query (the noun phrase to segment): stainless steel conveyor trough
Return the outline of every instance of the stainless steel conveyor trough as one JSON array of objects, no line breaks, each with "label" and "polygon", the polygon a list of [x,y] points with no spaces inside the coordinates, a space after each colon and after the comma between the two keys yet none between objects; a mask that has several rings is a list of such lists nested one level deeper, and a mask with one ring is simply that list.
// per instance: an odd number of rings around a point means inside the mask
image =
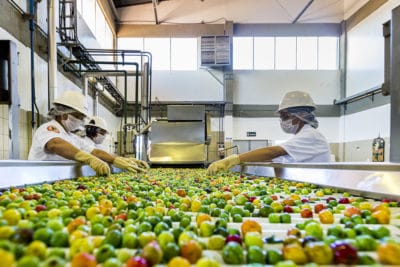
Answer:
[{"label": "stainless steel conveyor trough", "polygon": [[[336,188],[347,191],[353,194],[373,198],[388,198],[393,200],[400,201],[400,164],[390,163],[340,163],[318,164],[287,164],[265,163],[249,163],[236,166],[231,171],[240,171],[247,174],[260,176],[277,177],[288,180],[311,183],[325,187]],[[82,176],[91,176],[95,175],[94,171],[88,166],[71,161],[36,161],[14,160],[2,160],[0,163],[0,190],[15,186],[23,186],[29,184],[37,184],[65,179],[71,179]],[[119,169],[113,169],[113,172],[119,172]]]}]

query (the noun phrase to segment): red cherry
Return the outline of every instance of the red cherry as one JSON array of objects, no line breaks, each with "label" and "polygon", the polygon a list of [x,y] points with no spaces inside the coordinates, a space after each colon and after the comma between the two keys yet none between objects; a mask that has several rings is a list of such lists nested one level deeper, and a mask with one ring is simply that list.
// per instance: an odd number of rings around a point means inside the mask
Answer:
[{"label": "red cherry", "polygon": [[116,220],[120,220],[118,219],[125,221],[127,220],[127,214],[125,213],[120,213],[122,214],[118,214],[115,218]]},{"label": "red cherry", "polygon": [[128,267],[148,267],[150,266],[147,261],[147,260],[139,256],[138,256],[130,258],[128,261],[127,261],[125,266]]},{"label": "red cherry", "polygon": [[283,211],[289,213],[293,213],[294,212],[292,207],[290,206],[284,206]]},{"label": "red cherry", "polygon": [[305,209],[302,209],[300,213],[302,219],[303,218],[312,218],[313,216],[313,212],[309,209],[307,208],[303,208]]},{"label": "red cherry", "polygon": [[308,199],[304,198],[300,200],[302,201],[300,202],[304,203],[308,203],[310,201]]},{"label": "red cherry", "polygon": [[314,212],[317,213],[318,213],[322,210],[326,208],[326,205],[321,203],[318,203],[314,205]]},{"label": "red cherry", "polygon": [[339,199],[338,203],[343,204],[349,204],[350,202],[349,198],[345,197],[343,197]]},{"label": "red cherry", "polygon": [[350,265],[357,264],[358,260],[358,254],[357,249],[348,243],[341,241],[336,241],[330,245],[333,251],[334,257],[334,263],[337,264],[343,264]]},{"label": "red cherry", "polygon": [[242,241],[241,237],[237,234],[231,234],[233,235],[228,235],[225,240],[225,244],[227,244],[229,242],[235,242],[241,245],[242,245]]},{"label": "red cherry", "polygon": [[387,203],[391,202],[391,200],[387,198],[385,198],[381,200],[382,202]]},{"label": "red cherry", "polygon": [[87,187],[83,184],[79,184],[77,188],[79,190],[85,190],[86,188]]},{"label": "red cherry", "polygon": [[48,208],[44,205],[37,205],[35,208],[36,211],[39,212],[47,209]]},{"label": "red cherry", "polygon": [[253,202],[256,198],[255,196],[250,196],[252,197],[248,197],[249,202]]}]

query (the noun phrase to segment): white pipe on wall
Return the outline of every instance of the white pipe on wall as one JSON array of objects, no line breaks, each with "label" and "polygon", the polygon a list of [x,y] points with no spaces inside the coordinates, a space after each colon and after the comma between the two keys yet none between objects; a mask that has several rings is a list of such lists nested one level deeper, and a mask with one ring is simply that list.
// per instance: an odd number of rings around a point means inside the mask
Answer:
[{"label": "white pipe on wall", "polygon": [[58,10],[56,7],[58,6],[58,0],[48,0],[48,23],[49,49],[48,72],[48,81],[49,85],[48,98],[48,108],[50,108],[50,105],[54,99],[57,92],[57,57],[56,34],[56,22],[55,20],[57,16]]}]

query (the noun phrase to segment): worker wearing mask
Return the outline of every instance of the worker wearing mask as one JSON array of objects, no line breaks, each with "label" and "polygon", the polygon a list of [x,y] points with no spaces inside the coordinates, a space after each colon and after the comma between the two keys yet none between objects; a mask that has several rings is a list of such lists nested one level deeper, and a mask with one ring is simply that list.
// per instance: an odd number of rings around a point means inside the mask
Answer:
[{"label": "worker wearing mask", "polygon": [[278,163],[311,162],[330,162],[330,152],[329,145],[325,137],[317,130],[318,126],[318,122],[314,115],[315,106],[314,102],[308,93],[300,91],[291,91],[284,96],[279,105],[278,112],[280,116],[280,124],[283,131],[294,135],[292,138],[278,146],[274,146],[257,149],[245,153],[232,155],[224,159],[212,163],[206,172],[211,175],[215,174],[219,171],[225,171],[242,162],[261,162],[270,161]]},{"label": "worker wearing mask", "polygon": [[80,92],[72,91],[64,91],[59,97],[53,101],[53,105],[48,114],[52,119],[48,122],[40,126],[36,131],[33,137],[32,144],[28,157],[29,160],[63,160],[67,159],[76,161],[87,164],[95,171],[97,175],[106,175],[110,174],[110,168],[107,162],[111,163],[120,168],[129,169],[130,163],[123,160],[109,158],[93,146],[86,143],[82,140],[80,140],[71,132],[77,129],[83,124],[83,120],[86,116],[87,112],[87,108],[85,98]]},{"label": "worker wearing mask", "polygon": [[[88,119],[88,121],[85,125],[85,141],[93,145],[98,149],[103,151],[107,151],[107,149],[103,143],[106,138],[109,131],[105,120],[100,117],[95,116]],[[142,172],[149,168],[149,165],[144,161],[138,160],[134,158],[122,158],[131,163],[132,167],[137,171]]]}]

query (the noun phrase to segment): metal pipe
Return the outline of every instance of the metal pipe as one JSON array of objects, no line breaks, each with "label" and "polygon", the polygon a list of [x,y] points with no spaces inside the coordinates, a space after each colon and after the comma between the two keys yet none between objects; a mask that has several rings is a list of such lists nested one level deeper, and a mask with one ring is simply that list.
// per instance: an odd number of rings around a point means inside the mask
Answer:
[{"label": "metal pipe", "polygon": [[304,13],[310,6],[313,2],[315,0],[310,0],[306,5],[296,17],[293,21],[292,24],[295,24],[300,18]]},{"label": "metal pipe", "polygon": [[98,116],[98,109],[99,103],[98,105],[99,97],[98,98],[99,94],[97,90],[96,90],[94,94],[94,115],[97,116]]},{"label": "metal pipe", "polygon": [[30,17],[29,21],[30,37],[30,42],[31,70],[31,125],[32,129],[34,128],[35,124],[35,104],[36,100],[35,91],[35,86],[34,65],[34,14],[35,10],[34,5],[34,0],[30,0],[29,3],[29,7]]},{"label": "metal pipe", "polygon": [[157,9],[156,4],[157,6],[157,0],[152,0],[153,4],[153,8],[155,17],[156,24],[158,25],[159,23],[157,13]]},{"label": "metal pipe", "polygon": [[[136,76],[135,79],[135,124],[138,124],[138,119],[140,115],[139,112],[139,99],[138,80],[138,76]],[[136,71],[138,74],[138,65],[136,65]],[[126,102],[125,100],[125,106],[127,103]]]},{"label": "metal pipe", "polygon": [[56,7],[54,3],[57,0],[48,0],[48,37],[49,35],[48,42],[49,51],[48,70],[48,82],[49,86],[48,91],[48,109],[50,109],[51,104],[54,99],[54,97],[57,92],[57,59],[56,34],[56,24],[55,19],[57,16],[56,11],[57,13]]},{"label": "metal pipe", "polygon": [[374,95],[382,92],[382,88],[381,86],[377,86],[364,91],[363,91],[348,97],[338,100],[335,99],[333,103],[334,105],[338,105],[347,104],[370,96],[374,96]]}]

